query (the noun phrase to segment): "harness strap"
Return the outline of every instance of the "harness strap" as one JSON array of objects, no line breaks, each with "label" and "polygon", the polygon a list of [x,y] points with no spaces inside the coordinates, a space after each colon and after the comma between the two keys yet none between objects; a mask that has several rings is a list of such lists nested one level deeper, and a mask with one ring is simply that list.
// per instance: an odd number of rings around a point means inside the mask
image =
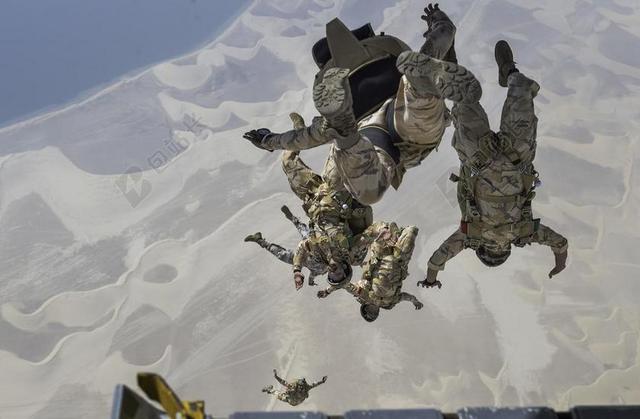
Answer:
[{"label": "harness strap", "polygon": [[375,125],[367,126],[359,130],[360,133],[365,136],[372,144],[385,151],[393,160],[397,165],[400,161],[400,150],[396,145],[402,141],[395,128],[394,117],[395,99],[388,103],[385,113],[385,127]]},{"label": "harness strap", "polygon": [[462,221],[460,228],[463,233],[465,233],[470,240],[476,240],[480,241],[483,233],[492,232],[499,235],[500,234],[511,232],[515,232],[518,238],[526,238],[531,236],[539,229],[540,219],[534,219],[530,220],[526,220],[515,223],[512,223],[495,226],[491,226],[482,222],[470,222]]}]

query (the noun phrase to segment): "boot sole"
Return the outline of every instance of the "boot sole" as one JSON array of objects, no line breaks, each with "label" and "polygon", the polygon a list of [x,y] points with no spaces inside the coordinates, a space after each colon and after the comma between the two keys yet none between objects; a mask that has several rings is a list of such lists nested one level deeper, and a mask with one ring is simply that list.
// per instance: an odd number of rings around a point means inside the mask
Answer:
[{"label": "boot sole", "polygon": [[340,68],[331,68],[325,72],[323,80],[315,85],[313,91],[313,100],[317,110],[328,122],[331,127],[340,130],[356,125],[352,107],[353,104],[348,80],[349,70]]},{"label": "boot sole", "polygon": [[444,98],[460,103],[471,103],[479,101],[482,94],[482,90],[479,82],[472,73],[462,66],[451,62],[439,60],[418,52],[407,51],[401,54],[398,59],[397,66],[398,70],[410,78],[414,77],[419,78],[428,78]]}]

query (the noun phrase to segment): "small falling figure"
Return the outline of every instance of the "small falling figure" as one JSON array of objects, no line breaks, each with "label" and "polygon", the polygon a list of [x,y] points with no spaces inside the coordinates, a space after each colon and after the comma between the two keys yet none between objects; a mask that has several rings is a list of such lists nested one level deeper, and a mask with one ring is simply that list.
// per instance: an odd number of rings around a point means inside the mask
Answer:
[{"label": "small falling figure", "polygon": [[324,376],[321,381],[310,384],[308,384],[305,378],[297,379],[289,383],[280,377],[278,375],[275,369],[273,371],[275,379],[284,387],[284,391],[275,391],[272,384],[262,389],[262,392],[276,396],[278,400],[288,403],[292,406],[296,406],[300,404],[309,397],[309,391],[314,388],[326,382],[328,376]]}]

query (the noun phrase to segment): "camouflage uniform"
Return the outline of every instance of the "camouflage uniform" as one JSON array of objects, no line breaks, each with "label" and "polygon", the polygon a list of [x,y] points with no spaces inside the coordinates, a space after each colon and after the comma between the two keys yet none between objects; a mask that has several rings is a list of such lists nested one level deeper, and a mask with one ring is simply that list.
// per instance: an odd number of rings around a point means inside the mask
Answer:
[{"label": "camouflage uniform", "polygon": [[[316,285],[315,278],[327,274],[327,264],[324,259],[317,254],[311,253],[304,260],[300,260],[301,265],[308,269],[310,272],[308,280],[309,285]],[[268,251],[281,261],[290,265],[294,264],[295,251],[284,247],[278,244],[269,242],[260,236],[254,241],[259,245]],[[308,226],[295,217],[292,221],[304,241],[309,239],[311,232]]]},{"label": "camouflage uniform", "polygon": [[391,309],[401,301],[408,301],[413,303],[416,308],[423,306],[414,295],[401,291],[403,281],[408,277],[408,265],[412,255],[418,230],[415,226],[406,227],[401,229],[394,223],[376,222],[362,234],[358,236],[352,250],[357,252],[359,248],[369,248],[370,256],[363,268],[362,279],[356,284],[348,283],[342,286],[330,286],[318,295],[324,298],[338,289],[344,289],[356,297],[361,304],[371,304],[386,309]]},{"label": "camouflage uniform", "polygon": [[[450,123],[449,114],[442,96],[434,90],[417,89],[411,85],[407,76],[403,76],[395,98],[386,101],[376,112],[360,121],[354,138],[342,138],[335,130],[330,128],[324,117],[317,117],[313,119],[311,126],[298,128],[282,134],[271,134],[261,143],[264,148],[273,150],[278,149],[298,151],[323,145],[335,139],[336,143],[331,145],[330,153],[322,177],[334,183],[340,183],[359,201],[365,204],[371,204],[380,200],[385,191],[391,186],[398,188],[407,169],[417,166],[439,145],[445,129]],[[421,51],[430,56],[439,59],[446,58],[454,42],[455,27],[446,14],[438,10],[431,24]],[[400,154],[395,157],[374,143],[373,138],[380,130],[387,133],[396,132],[398,140],[394,145]]]},{"label": "camouflage uniform", "polygon": [[323,377],[323,380],[310,384],[309,385],[305,379],[298,379],[290,383],[287,382],[278,376],[274,370],[274,375],[276,379],[281,385],[285,387],[284,391],[275,391],[271,385],[263,389],[264,393],[275,395],[278,400],[288,403],[292,406],[296,406],[300,404],[309,397],[309,391],[314,388],[322,384],[326,381],[326,377]]},{"label": "camouflage uniform", "polygon": [[[341,183],[332,182],[337,177],[329,175],[327,181],[308,167],[300,157],[298,152],[284,151],[281,158],[282,169],[286,176],[292,191],[302,202],[302,207],[311,220],[309,226],[293,215],[291,220],[303,239],[294,251],[264,240],[261,236],[254,241],[285,263],[294,265],[294,272],[306,267],[310,272],[308,283],[315,286],[315,277],[325,275],[332,257],[340,257],[356,264],[361,264],[365,255],[355,255],[353,260],[349,254],[350,240],[352,233],[350,223],[357,229],[363,229],[366,218],[371,218],[371,208],[360,204],[352,198]],[[295,127],[304,126],[304,120],[296,113],[290,115]]]},{"label": "camouflage uniform", "polygon": [[458,183],[458,199],[462,214],[461,227],[445,241],[429,260],[428,268],[436,271],[443,270],[445,263],[467,247],[476,250],[483,247],[493,252],[508,252],[512,245],[519,247],[534,243],[549,246],[556,255],[567,251],[568,244],[567,239],[532,217],[531,202],[535,195],[534,189],[539,180],[533,165],[536,149],[537,118],[535,114],[533,100],[540,88],[537,83],[517,71],[509,74],[507,96],[502,112],[500,131],[494,134],[490,129],[486,114],[479,102],[467,104],[456,103],[451,112],[455,128],[452,144],[458,154],[461,164],[459,176],[452,176]]},{"label": "camouflage uniform", "polygon": [[326,181],[310,169],[300,158],[297,152],[285,151],[282,156],[282,166],[292,190],[303,202],[303,207],[310,220],[310,229],[307,236],[299,244],[293,256],[293,265],[294,271],[298,271],[304,266],[308,267],[311,263],[318,267],[322,266],[323,274],[327,272],[327,266],[331,260],[343,260],[355,264],[361,264],[364,256],[356,255],[353,259],[350,250],[353,233],[349,223],[355,214],[361,214],[354,218],[359,218],[363,213],[371,211],[370,207],[362,206],[339,184],[333,183],[330,179]]}]

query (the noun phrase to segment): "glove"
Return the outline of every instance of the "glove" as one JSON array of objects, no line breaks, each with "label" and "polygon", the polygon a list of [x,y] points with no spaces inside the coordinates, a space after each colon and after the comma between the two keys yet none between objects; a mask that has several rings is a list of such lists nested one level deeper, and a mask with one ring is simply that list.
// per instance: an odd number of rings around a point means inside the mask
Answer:
[{"label": "glove", "polygon": [[303,118],[300,114],[293,112],[289,114],[289,116],[293,124],[293,128],[297,130],[298,129],[304,129],[306,126],[305,122]]},{"label": "glove", "polygon": [[304,283],[304,275],[300,272],[294,272],[294,278],[295,286],[296,290],[300,290],[303,287]]},{"label": "glove", "polygon": [[325,298],[329,295],[327,291],[325,290],[321,290],[317,292],[318,299],[319,298]]},{"label": "glove", "polygon": [[417,282],[417,286],[421,286],[427,288],[438,287],[439,289],[442,287],[442,283],[438,280],[436,279],[438,274],[438,271],[430,268],[428,268],[427,275],[425,279],[425,280]]},{"label": "glove", "polygon": [[328,376],[323,376],[321,381],[324,383],[327,381]]},{"label": "glove", "polygon": [[423,303],[422,303],[418,301],[419,302],[414,303],[414,306],[416,310],[419,310],[423,308]]},{"label": "glove", "polygon": [[[424,8],[425,15],[421,15],[421,19],[427,22],[427,24],[430,28],[433,22],[434,14],[439,11],[440,11],[438,2],[434,5],[431,3],[429,3],[426,8]],[[426,37],[426,32],[425,35]]]},{"label": "glove", "polygon": [[551,278],[559,273],[565,269],[568,253],[565,249],[565,251],[561,253],[554,253],[555,259],[555,266],[549,273],[549,278]]},{"label": "glove", "polygon": [[266,150],[272,152],[273,150],[266,148],[263,144],[264,140],[272,133],[269,129],[265,128],[259,128],[261,129],[254,130],[247,132],[243,135],[243,138],[248,140],[255,146],[261,149]]}]

